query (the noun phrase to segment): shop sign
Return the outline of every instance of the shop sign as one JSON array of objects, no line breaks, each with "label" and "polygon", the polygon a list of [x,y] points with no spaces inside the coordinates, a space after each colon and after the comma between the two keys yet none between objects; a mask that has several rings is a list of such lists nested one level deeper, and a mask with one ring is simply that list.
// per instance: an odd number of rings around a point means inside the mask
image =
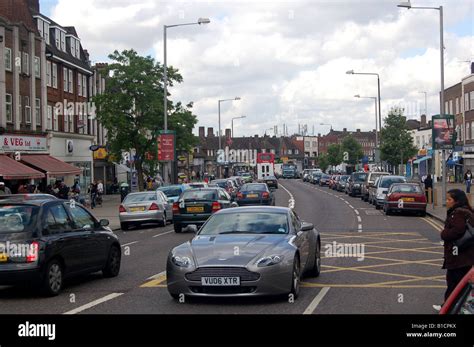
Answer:
[{"label": "shop sign", "polygon": [[1,147],[2,150],[7,152],[10,151],[47,151],[47,141],[46,137],[23,136],[21,135],[0,135]]}]

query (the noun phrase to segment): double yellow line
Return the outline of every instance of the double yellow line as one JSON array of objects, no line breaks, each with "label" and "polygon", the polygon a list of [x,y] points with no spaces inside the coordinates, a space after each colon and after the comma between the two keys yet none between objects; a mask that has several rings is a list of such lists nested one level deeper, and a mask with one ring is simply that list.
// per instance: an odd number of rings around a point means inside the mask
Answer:
[{"label": "double yellow line", "polygon": [[431,226],[437,231],[441,232],[444,228],[444,227],[440,222],[432,220],[432,219],[425,217],[424,216],[423,220]]}]

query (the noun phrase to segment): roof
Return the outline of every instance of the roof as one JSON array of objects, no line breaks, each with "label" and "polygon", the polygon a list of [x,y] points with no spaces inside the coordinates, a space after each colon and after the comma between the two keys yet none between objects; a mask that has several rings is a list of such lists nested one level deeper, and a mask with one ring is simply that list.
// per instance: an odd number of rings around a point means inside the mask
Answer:
[{"label": "roof", "polygon": [[20,163],[16,161],[5,155],[0,155],[0,176],[7,180],[24,179],[28,179],[43,178],[46,176],[41,172]]},{"label": "roof", "polygon": [[73,175],[79,175],[82,173],[82,169],[79,168],[48,155],[22,155],[21,161],[39,170],[44,172],[53,177]]},{"label": "roof", "polygon": [[245,207],[237,207],[233,208],[223,209],[216,213],[217,214],[231,214],[237,212],[263,212],[284,213],[288,213],[291,209],[287,207],[273,206],[247,206]]},{"label": "roof", "polygon": [[27,2],[24,0],[0,0],[0,16],[6,19],[12,23],[23,23],[25,27],[29,30],[34,32],[39,35],[38,31],[29,9]]}]

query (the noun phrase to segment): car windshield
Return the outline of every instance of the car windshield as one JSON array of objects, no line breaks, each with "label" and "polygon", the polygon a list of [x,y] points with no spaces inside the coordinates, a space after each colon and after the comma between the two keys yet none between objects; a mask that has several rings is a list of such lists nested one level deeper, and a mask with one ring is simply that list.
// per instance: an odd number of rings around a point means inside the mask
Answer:
[{"label": "car windshield", "polygon": [[267,191],[267,188],[265,184],[246,184],[241,187],[241,191]]},{"label": "car windshield", "polygon": [[194,200],[215,200],[217,199],[215,190],[189,190],[184,192],[182,197],[185,201]]},{"label": "car windshield", "polygon": [[370,178],[371,182],[375,182],[376,179],[380,177],[384,176],[387,174],[376,173],[372,173]]},{"label": "car windshield", "polygon": [[380,183],[380,187],[383,188],[389,188],[392,184],[397,183],[401,183],[406,182],[405,178],[401,177],[398,178],[396,177],[392,178],[388,178],[382,179],[382,181]]},{"label": "car windshield", "polygon": [[354,182],[364,182],[366,177],[367,177],[367,174],[365,173],[356,173],[352,175]]},{"label": "car windshield", "polygon": [[287,234],[289,230],[287,215],[283,213],[265,212],[237,212],[229,214],[229,213],[215,215],[203,226],[198,235],[232,234],[250,233],[251,234]]},{"label": "car windshield", "polygon": [[158,196],[154,193],[144,193],[140,194],[128,194],[124,201],[125,204],[135,203],[152,201],[156,201]]},{"label": "car windshield", "polygon": [[180,187],[172,186],[174,187],[163,187],[158,189],[163,192],[167,197],[171,197],[180,196],[182,191]]},{"label": "car windshield", "polygon": [[405,184],[407,185],[401,184],[397,184],[392,187],[391,192],[398,193],[422,193],[421,187],[418,185],[411,185]]},{"label": "car windshield", "polygon": [[37,214],[40,208],[36,206],[16,205],[0,205],[0,234],[5,233],[11,233],[31,231],[34,227]]}]

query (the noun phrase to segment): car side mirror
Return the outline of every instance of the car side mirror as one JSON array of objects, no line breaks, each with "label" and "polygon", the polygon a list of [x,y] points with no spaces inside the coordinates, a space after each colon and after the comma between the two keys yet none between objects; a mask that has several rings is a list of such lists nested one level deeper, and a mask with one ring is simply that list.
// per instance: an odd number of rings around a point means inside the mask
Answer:
[{"label": "car side mirror", "polygon": [[109,226],[110,223],[108,219],[101,219],[99,223],[100,225],[100,226],[104,227]]},{"label": "car side mirror", "polygon": [[314,224],[310,223],[303,222],[301,226],[301,231],[308,231],[313,230],[314,226]]}]

